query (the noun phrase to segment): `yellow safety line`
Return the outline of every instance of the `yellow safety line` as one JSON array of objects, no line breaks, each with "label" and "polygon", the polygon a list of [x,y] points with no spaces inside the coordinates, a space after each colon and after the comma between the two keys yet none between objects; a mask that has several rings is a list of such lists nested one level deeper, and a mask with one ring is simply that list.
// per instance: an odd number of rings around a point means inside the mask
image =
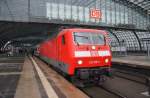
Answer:
[{"label": "yellow safety line", "polygon": [[45,90],[48,97],[49,98],[58,98],[58,96],[50,84],[46,78],[44,74],[38,66],[34,59],[31,57],[30,57],[33,63],[38,74],[42,84]]}]

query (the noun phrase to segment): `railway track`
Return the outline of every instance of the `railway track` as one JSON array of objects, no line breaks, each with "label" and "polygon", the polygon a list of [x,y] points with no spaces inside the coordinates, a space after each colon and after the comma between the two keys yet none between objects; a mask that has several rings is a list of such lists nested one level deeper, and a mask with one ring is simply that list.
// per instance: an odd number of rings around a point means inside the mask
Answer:
[{"label": "railway track", "polygon": [[[129,97],[127,93],[122,91],[120,93],[121,88],[119,91],[119,88],[116,87],[115,89],[109,88],[108,86],[104,85],[100,86],[98,86],[94,88],[98,90],[94,90],[90,88],[87,89],[91,89],[89,92],[88,90],[84,90],[84,88],[82,91],[92,98],[100,98],[100,96],[103,98],[132,98],[130,94]],[[148,77],[149,76],[138,73],[134,73],[129,71],[126,71],[117,69],[115,70],[114,79],[117,78],[119,78],[126,81],[131,81],[131,82],[136,84],[138,85],[142,85],[146,87],[147,85],[146,86],[146,81]],[[91,92],[96,92],[95,94],[91,94],[90,92],[91,91]],[[136,97],[139,98],[143,98],[145,97]],[[104,94],[100,94],[103,92]],[[119,84],[119,81],[115,81],[118,82]],[[113,84],[114,83],[110,84],[113,85]],[[104,95],[105,93],[107,95]],[[124,89],[123,87],[122,89]],[[140,96],[140,94],[138,95]]]},{"label": "railway track", "polygon": [[123,71],[131,75],[133,75],[133,74],[137,76],[144,77],[142,76],[150,77],[150,69],[143,67],[134,67],[137,65],[132,66],[126,65],[121,65],[115,64],[111,67],[114,69],[117,69],[117,72],[119,70],[123,72]]},{"label": "railway track", "polygon": [[98,86],[101,88],[110,93],[119,97],[120,98],[127,98],[127,97],[119,92],[112,90],[106,88],[102,86]]},{"label": "railway track", "polygon": [[[111,80],[113,81],[108,80],[109,82],[101,86],[93,86],[85,88],[80,89],[85,93],[91,98],[147,98],[147,97],[139,93],[139,92],[143,93],[141,92],[146,91],[148,90],[144,87],[147,87],[143,84],[138,83],[134,81],[129,80],[129,79],[117,77],[113,77],[115,78]],[[124,80],[122,81],[117,81],[119,80]],[[128,86],[125,85],[129,84],[128,85]]]},{"label": "railway track", "polygon": [[90,98],[128,98],[128,97],[122,94],[121,93],[114,90],[109,89],[103,86],[92,86],[94,87],[84,88],[80,88],[83,92],[87,94]]},{"label": "railway track", "polygon": [[[128,70],[125,70],[115,69],[115,74],[113,74],[117,77],[131,81],[132,81],[141,85],[145,85],[143,86],[147,87],[147,91],[150,95],[150,77],[148,74],[144,74],[143,75],[143,71],[142,73],[137,71],[138,72],[134,72],[133,70],[133,72],[130,70],[126,71]],[[144,73],[148,73],[146,72],[144,72]],[[146,96],[148,96],[147,94]]]},{"label": "railway track", "polygon": [[134,72],[123,70],[117,69],[115,68],[114,76],[115,75],[117,77],[127,79],[131,81],[133,81],[140,84],[146,85],[147,81],[147,80],[149,77],[149,76],[142,74],[141,74],[137,72],[136,73]]}]

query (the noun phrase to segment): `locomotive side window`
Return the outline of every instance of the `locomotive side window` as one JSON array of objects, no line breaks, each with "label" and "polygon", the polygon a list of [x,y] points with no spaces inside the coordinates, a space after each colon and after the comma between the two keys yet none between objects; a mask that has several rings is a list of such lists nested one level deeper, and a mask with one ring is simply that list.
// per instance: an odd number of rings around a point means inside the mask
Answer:
[{"label": "locomotive side window", "polygon": [[63,34],[62,39],[62,44],[65,44],[65,36]]}]

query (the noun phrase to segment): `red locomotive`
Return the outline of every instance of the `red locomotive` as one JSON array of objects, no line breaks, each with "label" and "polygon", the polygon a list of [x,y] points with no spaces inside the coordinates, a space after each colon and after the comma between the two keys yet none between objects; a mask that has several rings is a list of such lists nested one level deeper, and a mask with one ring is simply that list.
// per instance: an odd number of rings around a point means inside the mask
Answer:
[{"label": "red locomotive", "polygon": [[108,44],[107,33],[107,32],[103,30],[87,29],[74,28],[72,29],[64,29],[55,37],[44,42],[39,46],[39,50],[40,58],[44,59],[45,61],[49,63],[56,68],[60,70],[65,74],[70,76],[71,77],[75,77],[82,80],[88,80],[86,79],[93,81],[101,80],[102,76],[106,75],[110,73],[111,61],[111,57],[112,59],[110,48]]}]

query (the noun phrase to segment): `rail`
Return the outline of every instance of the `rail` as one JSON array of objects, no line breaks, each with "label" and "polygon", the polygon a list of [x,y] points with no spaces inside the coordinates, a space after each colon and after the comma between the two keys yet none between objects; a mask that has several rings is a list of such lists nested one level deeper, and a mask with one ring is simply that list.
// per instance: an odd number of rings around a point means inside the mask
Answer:
[{"label": "rail", "polygon": [[150,76],[148,79],[147,77],[146,84],[148,87],[148,93],[150,97]]},{"label": "rail", "polygon": [[99,86],[99,87],[108,92],[119,97],[120,98],[129,98],[127,97],[124,95],[123,95],[120,93],[116,91],[108,89],[102,86]]},{"label": "rail", "polygon": [[[146,86],[147,88],[148,86],[147,93],[148,91],[148,95],[146,96],[150,96],[150,76],[146,74],[141,73],[137,71],[135,72],[130,71],[132,70],[127,70],[121,71],[121,69],[116,69],[115,67],[116,71],[115,69],[115,76],[129,80],[133,81],[137,83],[139,83]],[[116,72],[123,73],[120,75],[119,73],[119,76]],[[126,75],[121,75],[124,74]],[[140,77],[140,82],[139,80]],[[129,76],[130,74],[130,78]]]}]

